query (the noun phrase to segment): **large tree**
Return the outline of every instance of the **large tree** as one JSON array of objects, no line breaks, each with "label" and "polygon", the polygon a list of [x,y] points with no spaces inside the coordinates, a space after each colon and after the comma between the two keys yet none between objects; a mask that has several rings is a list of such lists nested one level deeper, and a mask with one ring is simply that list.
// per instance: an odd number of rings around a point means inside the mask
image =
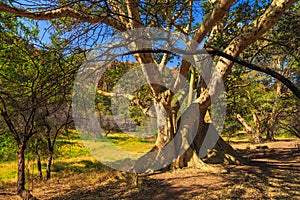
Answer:
[{"label": "large tree", "polygon": [[[156,27],[179,31],[195,42],[187,46],[186,51],[195,53],[201,43],[208,42],[207,52],[215,55],[216,70],[211,76],[209,83],[200,80],[202,74],[198,74],[196,87],[197,95],[193,102],[180,117],[178,117],[179,107],[177,103],[172,103],[176,97],[170,88],[163,87],[163,75],[164,67],[172,57],[171,52],[158,51],[138,51],[144,47],[136,42],[137,51],[133,52],[135,59],[140,65],[151,90],[156,110],[157,122],[157,139],[153,151],[157,154],[178,134],[180,135],[179,148],[186,145],[185,141],[189,141],[187,134],[194,128],[194,118],[198,118],[199,124],[195,138],[188,151],[181,156],[173,166],[178,167],[183,167],[193,160],[197,160],[199,151],[209,125],[204,121],[205,114],[212,103],[221,94],[219,88],[231,72],[232,65],[236,62],[252,69],[261,71],[277,78],[292,90],[294,94],[300,97],[300,90],[287,78],[265,66],[260,66],[238,60],[238,56],[242,53],[272,28],[285,13],[297,0],[281,0],[248,2],[229,0],[209,1],[139,1],[135,0],[117,1],[67,1],[61,0],[56,2],[48,1],[41,3],[10,1],[6,3],[0,3],[0,11],[12,13],[17,16],[40,20],[50,20],[53,26],[61,33],[68,36],[69,42],[73,45],[87,45],[92,46],[108,34],[146,27]],[[183,58],[179,66],[179,74],[175,82],[174,89],[178,86],[193,73],[191,69],[193,66],[188,60]],[[221,37],[227,29],[231,37],[223,38],[222,44],[211,42]],[[219,147],[227,148],[221,138],[218,143]],[[200,108],[199,114],[192,112]],[[150,158],[148,162],[154,162]]]}]

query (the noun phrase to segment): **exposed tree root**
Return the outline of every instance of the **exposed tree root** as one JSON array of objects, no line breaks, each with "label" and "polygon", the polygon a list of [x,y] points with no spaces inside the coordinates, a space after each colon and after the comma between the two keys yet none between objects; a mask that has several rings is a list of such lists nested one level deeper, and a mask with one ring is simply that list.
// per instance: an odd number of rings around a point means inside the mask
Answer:
[{"label": "exposed tree root", "polygon": [[220,137],[217,143],[213,149],[207,156],[205,159],[203,159],[206,163],[215,164],[242,164],[246,162],[237,154],[237,153],[233,148]]}]

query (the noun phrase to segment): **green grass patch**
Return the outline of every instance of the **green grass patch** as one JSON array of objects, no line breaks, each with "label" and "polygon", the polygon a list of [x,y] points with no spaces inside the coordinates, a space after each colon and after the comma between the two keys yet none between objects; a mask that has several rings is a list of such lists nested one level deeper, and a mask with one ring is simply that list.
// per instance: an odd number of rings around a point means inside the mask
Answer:
[{"label": "green grass patch", "polygon": [[16,181],[17,175],[17,164],[14,162],[10,162],[12,163],[4,163],[0,164],[0,181],[7,182],[9,182]]},{"label": "green grass patch", "polygon": [[[55,152],[53,156],[52,173],[53,176],[64,176],[70,174],[75,174],[88,172],[105,170],[107,168],[100,161],[95,158],[85,146],[83,142],[88,142],[97,149],[98,148],[106,147],[100,156],[101,156],[106,160],[112,159],[112,162],[121,162],[131,160],[136,154],[136,158],[145,153],[151,150],[154,145],[154,141],[147,141],[143,139],[132,137],[125,133],[112,133],[106,138],[99,139],[99,141],[82,141],[76,132],[71,132],[69,136],[64,135],[60,135],[57,139],[55,147]],[[0,163],[0,182],[7,182],[16,181],[17,175],[17,160]],[[26,169],[26,173],[29,173],[34,176],[38,174],[37,170],[36,161],[34,156],[31,151],[29,156],[25,155]],[[45,175],[47,157],[47,153],[41,154],[42,158],[42,167],[43,175]],[[133,157],[125,158],[126,152],[130,152]],[[27,160],[30,156],[30,161]]]}]

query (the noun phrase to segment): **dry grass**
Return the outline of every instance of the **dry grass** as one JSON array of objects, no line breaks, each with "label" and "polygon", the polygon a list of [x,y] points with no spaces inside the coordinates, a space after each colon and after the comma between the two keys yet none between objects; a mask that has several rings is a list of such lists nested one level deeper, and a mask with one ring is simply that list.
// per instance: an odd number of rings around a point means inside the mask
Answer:
[{"label": "dry grass", "polygon": [[[225,169],[220,173],[206,173],[199,169],[183,169],[169,172],[146,175],[141,175],[136,181],[134,176],[122,173],[116,171],[105,167],[91,157],[88,156],[61,160],[58,166],[63,166],[67,167],[57,171],[53,179],[48,182],[42,182],[34,181],[31,188],[32,194],[40,199],[52,200],[73,199],[148,199],[156,200],[165,199],[252,199],[300,199],[300,149],[296,148],[300,140],[292,142],[276,142],[264,144],[269,148],[257,148],[246,143],[236,145],[240,154],[249,160],[249,164],[236,166],[235,165],[219,166]],[[11,183],[7,182],[0,186],[0,199],[19,199],[14,194],[15,186]],[[67,170],[67,168],[73,168],[73,170]]]}]

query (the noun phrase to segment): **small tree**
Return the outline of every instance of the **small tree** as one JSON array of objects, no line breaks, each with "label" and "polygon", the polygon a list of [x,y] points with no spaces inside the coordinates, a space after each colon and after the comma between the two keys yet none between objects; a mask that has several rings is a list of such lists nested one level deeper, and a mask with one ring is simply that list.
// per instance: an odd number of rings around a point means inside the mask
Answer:
[{"label": "small tree", "polygon": [[24,198],[32,198],[31,194],[25,189],[25,159],[24,154],[29,141],[35,135],[44,133],[45,128],[42,124],[48,116],[59,110],[57,109],[48,110],[49,107],[58,107],[58,105],[63,105],[64,98],[68,93],[66,85],[69,85],[73,78],[68,65],[64,64],[61,56],[57,56],[57,52],[49,50],[37,48],[21,37],[17,35],[19,29],[23,30],[25,38],[35,39],[38,32],[33,28],[29,28],[10,16],[7,21],[3,20],[1,22],[5,30],[1,30],[0,41],[1,49],[0,53],[1,57],[0,64],[0,81],[1,85],[0,98],[0,113],[3,121],[16,142],[18,147],[17,155],[18,163],[18,172],[17,191],[20,196]]}]

